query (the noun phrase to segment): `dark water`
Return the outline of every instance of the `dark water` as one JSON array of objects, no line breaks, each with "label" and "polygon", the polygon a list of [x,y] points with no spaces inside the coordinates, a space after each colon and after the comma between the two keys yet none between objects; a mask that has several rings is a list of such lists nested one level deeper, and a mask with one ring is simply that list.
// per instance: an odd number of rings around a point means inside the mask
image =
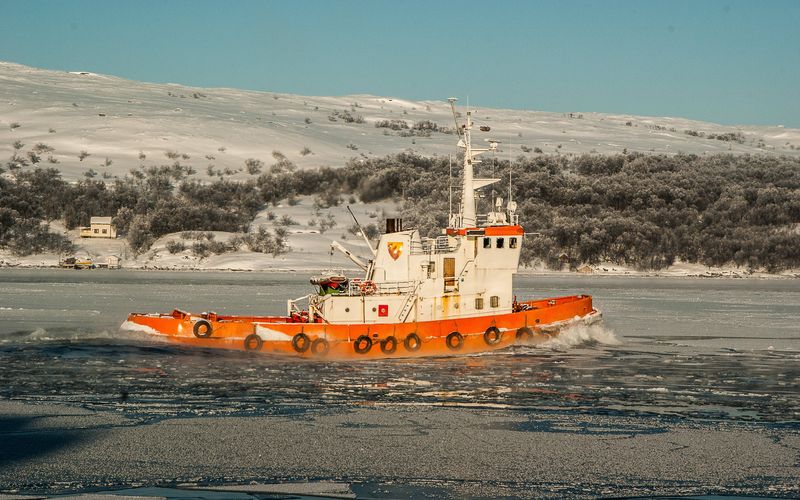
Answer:
[{"label": "dark water", "polygon": [[375,404],[390,405],[423,404],[512,408],[551,412],[680,416],[686,418],[770,422],[794,425],[800,420],[800,284],[797,280],[757,280],[567,276],[516,278],[515,289],[521,299],[590,292],[605,318],[603,326],[573,328],[548,345],[469,357],[355,362],[330,362],[287,360],[270,356],[175,346],[119,329],[128,312],[169,311],[174,307],[197,312],[212,310],[236,314],[283,313],[287,300],[310,292],[305,274],[26,270],[1,270],[0,276],[0,398],[36,402],[66,402],[94,409],[107,409],[146,419],[185,415],[277,414],[305,412],[333,405]]}]

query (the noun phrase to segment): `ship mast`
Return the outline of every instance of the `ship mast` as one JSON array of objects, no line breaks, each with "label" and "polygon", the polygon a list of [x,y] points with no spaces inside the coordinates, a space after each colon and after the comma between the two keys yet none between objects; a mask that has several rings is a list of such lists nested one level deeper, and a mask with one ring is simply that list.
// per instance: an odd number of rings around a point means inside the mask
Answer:
[{"label": "ship mast", "polygon": [[500,179],[474,179],[474,165],[481,163],[476,157],[484,152],[497,150],[497,142],[490,142],[490,148],[473,148],[471,144],[471,132],[473,124],[471,111],[467,111],[465,124],[459,127],[455,106],[456,98],[449,98],[448,102],[450,103],[459,136],[458,146],[465,149],[462,178],[462,191],[460,213],[455,217],[451,217],[451,227],[468,228],[477,226],[475,195],[476,190],[498,181]]}]

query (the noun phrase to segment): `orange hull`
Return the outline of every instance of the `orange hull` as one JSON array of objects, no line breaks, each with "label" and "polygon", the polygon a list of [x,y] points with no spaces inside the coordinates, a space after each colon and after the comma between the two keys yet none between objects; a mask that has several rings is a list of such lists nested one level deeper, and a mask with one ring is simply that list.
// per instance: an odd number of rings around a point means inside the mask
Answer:
[{"label": "orange hull", "polygon": [[169,314],[153,314],[131,313],[125,326],[130,329],[139,329],[175,342],[201,347],[245,350],[301,357],[333,359],[369,359],[399,357],[460,355],[502,349],[517,343],[538,343],[546,340],[561,327],[574,320],[592,321],[600,318],[599,312],[593,308],[591,295],[580,295],[516,303],[515,312],[504,314],[421,322],[378,324],[332,324],[321,322],[306,322],[302,316],[228,316],[213,314],[193,315],[176,310]]}]

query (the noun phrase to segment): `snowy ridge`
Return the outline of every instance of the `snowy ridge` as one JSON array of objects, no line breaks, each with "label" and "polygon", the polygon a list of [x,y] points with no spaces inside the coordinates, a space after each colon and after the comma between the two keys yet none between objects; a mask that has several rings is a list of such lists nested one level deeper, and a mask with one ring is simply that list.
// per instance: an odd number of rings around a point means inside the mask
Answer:
[{"label": "snowy ridge", "polygon": [[[207,178],[206,169],[212,164],[215,169],[237,171],[231,177],[243,179],[250,177],[243,165],[247,158],[261,159],[267,166],[274,163],[272,152],[279,151],[299,167],[341,166],[352,157],[378,157],[411,149],[425,155],[446,155],[454,152],[455,136],[434,131],[430,137],[403,136],[397,131],[374,126],[381,120],[403,120],[410,126],[426,119],[442,127],[453,128],[453,119],[443,95],[443,101],[416,101],[367,95],[316,97],[220,88],[208,89],[169,84],[139,82],[82,71],[48,71],[0,61],[0,158],[10,158],[15,140],[25,144],[24,151],[40,142],[54,148],[52,165],[44,159],[40,165],[59,168],[66,179],[78,179],[89,167],[108,177],[119,176],[140,165],[172,164],[166,153],[179,153],[181,164],[193,166],[198,178]],[[537,147],[546,154],[620,153],[625,150],[669,154],[757,153],[800,155],[800,129],[758,126],[727,126],[679,118],[665,118],[579,112],[560,113],[503,109],[474,108],[476,124],[490,126],[493,130],[476,139],[492,138],[501,141],[500,157],[535,156]],[[708,138],[712,135],[736,134],[742,143]],[[77,158],[81,151],[91,154],[82,161]],[[348,112],[356,121],[348,122],[343,113]],[[688,135],[686,131],[702,132],[703,136]]]}]

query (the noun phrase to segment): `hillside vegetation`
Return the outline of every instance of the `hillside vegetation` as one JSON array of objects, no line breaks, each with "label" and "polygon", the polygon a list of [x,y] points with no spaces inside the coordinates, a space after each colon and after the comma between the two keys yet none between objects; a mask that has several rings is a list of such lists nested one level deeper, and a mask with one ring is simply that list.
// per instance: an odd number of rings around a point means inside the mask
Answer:
[{"label": "hillside vegetation", "polygon": [[[678,260],[709,265],[732,264],[775,272],[800,266],[800,159],[776,156],[726,155],[635,155],[602,155],[521,157],[511,162],[487,160],[478,176],[513,177],[513,196],[528,236],[523,247],[523,263],[531,264],[539,260],[551,267],[558,267],[565,258],[572,266],[609,262],[644,269],[662,269]],[[233,181],[223,176],[209,183],[192,179],[180,164],[140,167],[111,182],[88,177],[72,184],[63,180],[57,170],[6,164],[10,169],[0,177],[0,246],[19,254],[69,250],[70,244],[63,236],[48,232],[45,221],[62,220],[68,229],[88,224],[91,215],[111,215],[135,253],[145,251],[158,236],[181,231],[238,231],[243,233],[239,243],[269,253],[281,252],[283,235],[249,227],[259,209],[302,195],[314,195],[317,208],[338,205],[346,197],[367,202],[392,198],[402,203],[406,221],[430,236],[447,224],[449,159],[403,153],[376,159],[353,159],[343,168],[294,169],[292,164],[282,159],[265,172],[247,181]],[[498,191],[507,190],[507,181],[496,184]],[[454,203],[458,203],[458,189],[454,189]]]}]

